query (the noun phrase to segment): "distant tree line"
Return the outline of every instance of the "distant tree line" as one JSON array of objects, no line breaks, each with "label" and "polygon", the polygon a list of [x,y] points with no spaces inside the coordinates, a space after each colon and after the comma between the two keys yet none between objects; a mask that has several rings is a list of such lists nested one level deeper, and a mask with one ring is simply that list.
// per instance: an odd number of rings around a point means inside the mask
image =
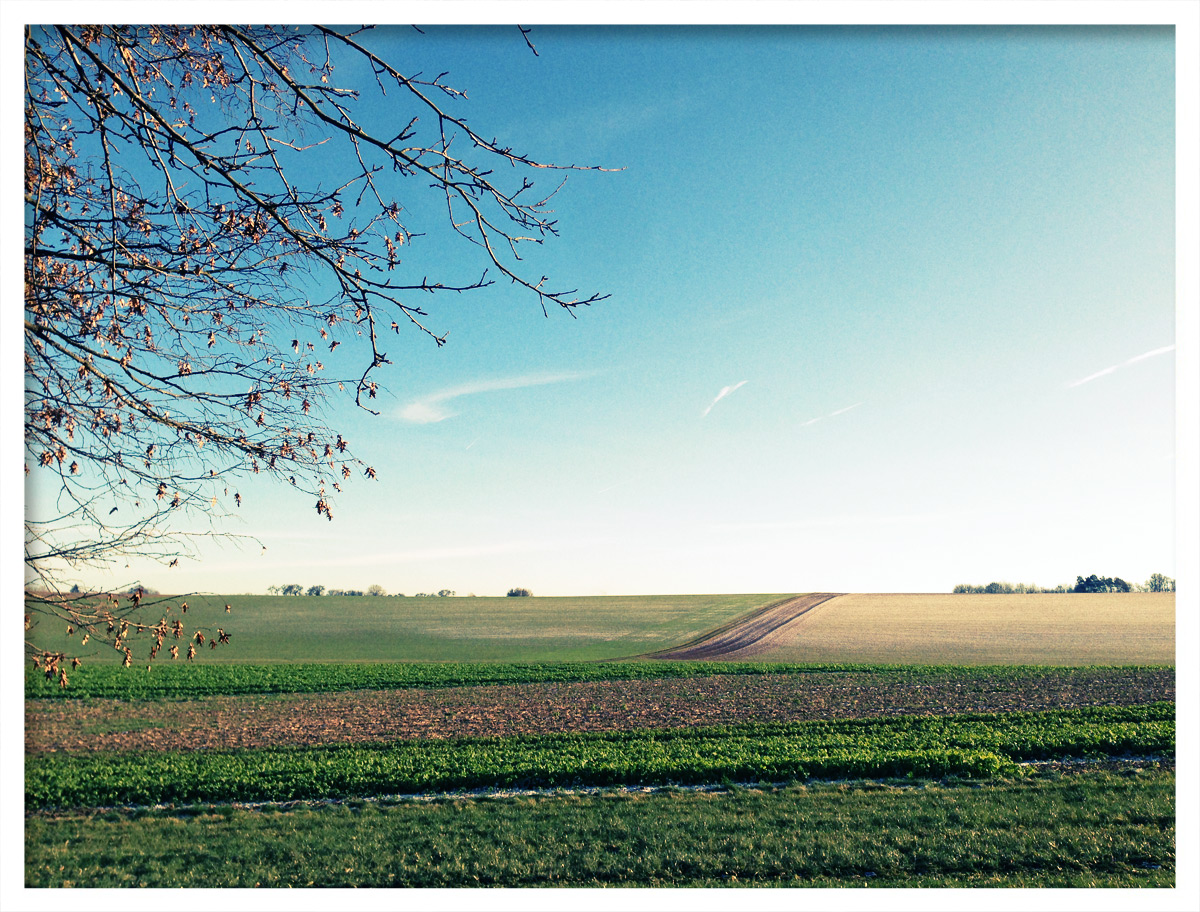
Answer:
[{"label": "distant tree line", "polygon": [[1160,573],[1155,573],[1143,585],[1131,584],[1120,578],[1101,577],[1093,573],[1086,578],[1078,575],[1075,585],[1064,584],[1051,588],[1045,588],[1032,584],[1000,582],[992,582],[986,585],[958,584],[953,589],[953,593],[992,594],[1056,593],[1085,593],[1142,592],[1175,592],[1175,580]]},{"label": "distant tree line", "polygon": [[532,597],[532,593],[529,589],[523,588],[512,588],[507,593],[507,597]]},{"label": "distant tree line", "polygon": [[[365,596],[382,597],[390,595],[383,587],[377,584],[372,584],[365,590],[329,588],[319,584],[306,587],[300,584],[271,585],[266,592],[272,595],[295,596]],[[434,593],[417,593],[415,597],[451,597],[457,595],[454,590],[442,589]],[[404,598],[404,593],[396,593],[392,597]]]},{"label": "distant tree line", "polygon": [[[387,596],[388,594],[384,588],[377,584],[373,584],[365,590],[328,588],[319,584],[306,587],[299,584],[286,584],[268,587],[267,592],[272,595],[297,596],[303,595],[312,596]],[[397,594],[400,598],[404,594]]]},{"label": "distant tree line", "polygon": [[[140,593],[139,597],[150,596],[156,596],[161,594],[157,589],[137,583],[135,583],[120,594],[129,597],[133,597],[135,593]],[[80,584],[76,583],[71,586],[68,594],[75,595],[93,595],[98,593],[81,588]]]},{"label": "distant tree line", "polygon": [[961,584],[955,585],[953,593],[991,594],[1059,593],[1065,593],[1074,591],[1072,586],[1066,584],[1051,588],[1044,588],[1035,584],[1000,582],[992,582],[985,585]]}]

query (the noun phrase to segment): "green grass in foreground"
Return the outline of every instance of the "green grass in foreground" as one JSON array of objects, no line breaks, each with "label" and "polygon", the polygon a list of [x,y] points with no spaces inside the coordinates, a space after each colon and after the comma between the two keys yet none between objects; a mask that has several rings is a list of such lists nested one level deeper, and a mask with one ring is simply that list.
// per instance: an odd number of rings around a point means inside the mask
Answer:
[{"label": "green grass in foreground", "polygon": [[956,775],[983,778],[1020,775],[1019,761],[1068,757],[1136,755],[1173,756],[1175,747],[1174,703],[1157,703],[1144,706],[1051,711],[732,725],[682,729],[398,741],[227,751],[43,754],[25,758],[26,809],[342,798],[479,788],[791,781],[811,778]]},{"label": "green grass in foreground", "polygon": [[682,791],[478,799],[464,798],[255,810],[229,808],[164,811],[34,814],[25,821],[27,887],[332,887],[597,886],[1024,887],[1173,887],[1175,875],[1175,776],[1170,770],[1148,769],[1119,774],[1095,771],[980,784],[860,782],[702,793]]},{"label": "green grass in foreground", "polygon": [[875,674],[883,682],[911,681],[922,678],[987,678],[999,681],[1031,681],[1048,674],[1082,672],[1087,668],[1055,669],[1039,666],[948,666],[661,661],[630,661],[626,662],[500,663],[326,663],[243,665],[216,665],[161,662],[148,669],[144,666],[85,665],[70,673],[70,685],[65,689],[34,668],[26,669],[26,698],[100,698],[130,700],[181,699],[206,696],[275,693],[309,693],[404,688],[429,688],[506,684],[676,678],[723,674],[794,674],[851,672]]}]

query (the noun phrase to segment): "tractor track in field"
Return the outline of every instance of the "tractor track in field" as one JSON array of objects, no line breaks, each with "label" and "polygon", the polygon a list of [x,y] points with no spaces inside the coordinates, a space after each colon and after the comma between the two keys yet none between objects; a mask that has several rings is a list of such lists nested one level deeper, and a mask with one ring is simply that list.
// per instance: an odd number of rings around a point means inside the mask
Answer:
[{"label": "tractor track in field", "polygon": [[815,608],[844,593],[809,593],[761,609],[731,624],[711,632],[692,642],[666,650],[648,654],[646,658],[669,660],[703,660],[752,657],[766,650],[784,628],[805,617]]}]

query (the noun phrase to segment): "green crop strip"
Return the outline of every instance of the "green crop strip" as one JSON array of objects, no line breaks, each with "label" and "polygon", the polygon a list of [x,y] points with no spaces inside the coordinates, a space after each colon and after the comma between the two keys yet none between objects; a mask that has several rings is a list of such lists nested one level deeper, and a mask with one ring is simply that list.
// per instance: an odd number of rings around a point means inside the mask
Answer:
[{"label": "green crop strip", "polygon": [[[307,693],[409,688],[436,688],[509,684],[684,678],[713,675],[872,673],[891,683],[952,675],[964,679],[990,678],[1000,681],[1032,680],[1050,673],[1070,674],[1094,670],[1098,667],[1053,669],[1045,666],[895,666],[885,665],[630,661],[593,663],[321,663],[258,665],[201,665],[157,664],[148,669],[107,665],[86,665],[70,673],[70,686],[63,688],[32,667],[26,671],[26,697],[45,699],[101,698],[131,700],[184,699],[207,696],[282,693]],[[1161,672],[1160,666],[1127,666],[1123,670],[1153,669]]]},{"label": "green crop strip", "polygon": [[964,776],[980,778],[1019,775],[1021,760],[1132,754],[1174,755],[1174,703],[1158,703],[1140,707],[771,724],[755,724],[688,729],[443,740],[425,740],[218,752],[159,752],[120,754],[40,755],[26,758],[26,809],[315,799],[493,787],[557,787],[579,785],[666,784],[910,776]]},{"label": "green crop strip", "polygon": [[1175,887],[1175,774],[1165,768],[1111,771],[1083,768],[1069,774],[1052,773],[988,782],[907,780],[903,783],[852,781],[694,792],[685,790],[472,798],[453,796],[424,801],[352,801],[286,808],[201,807],[32,813],[25,818],[25,887],[415,887],[419,888],[573,886],[709,887],[731,885],[791,887]]}]

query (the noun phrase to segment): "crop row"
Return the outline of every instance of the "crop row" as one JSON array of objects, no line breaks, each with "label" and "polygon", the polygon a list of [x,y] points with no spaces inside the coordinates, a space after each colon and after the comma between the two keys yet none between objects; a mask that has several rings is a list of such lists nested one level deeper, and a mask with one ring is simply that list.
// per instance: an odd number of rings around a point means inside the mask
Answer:
[{"label": "crop row", "polygon": [[25,695],[30,698],[100,698],[134,700],[181,699],[204,696],[279,693],[305,693],[408,688],[435,688],[505,684],[679,678],[713,675],[805,674],[810,673],[874,673],[893,681],[954,675],[960,678],[989,678],[995,680],[1028,680],[1051,671],[1043,666],[899,666],[848,664],[807,664],[643,661],[589,663],[325,663],[242,665],[209,665],[157,664],[150,667],[129,668],[113,665],[85,665],[70,673],[69,687],[62,687],[35,669],[27,670]]},{"label": "crop row", "polygon": [[330,745],[314,748],[275,748],[226,752],[156,752],[121,754],[43,755],[26,757],[26,809],[336,798],[486,787],[547,787],[631,784],[692,784],[731,781],[779,781],[821,778],[961,775],[980,778],[1017,774],[1019,761],[1081,756],[1170,755],[1175,751],[1174,703],[1159,703],[1138,707],[771,724],[756,724],[687,729]]}]

